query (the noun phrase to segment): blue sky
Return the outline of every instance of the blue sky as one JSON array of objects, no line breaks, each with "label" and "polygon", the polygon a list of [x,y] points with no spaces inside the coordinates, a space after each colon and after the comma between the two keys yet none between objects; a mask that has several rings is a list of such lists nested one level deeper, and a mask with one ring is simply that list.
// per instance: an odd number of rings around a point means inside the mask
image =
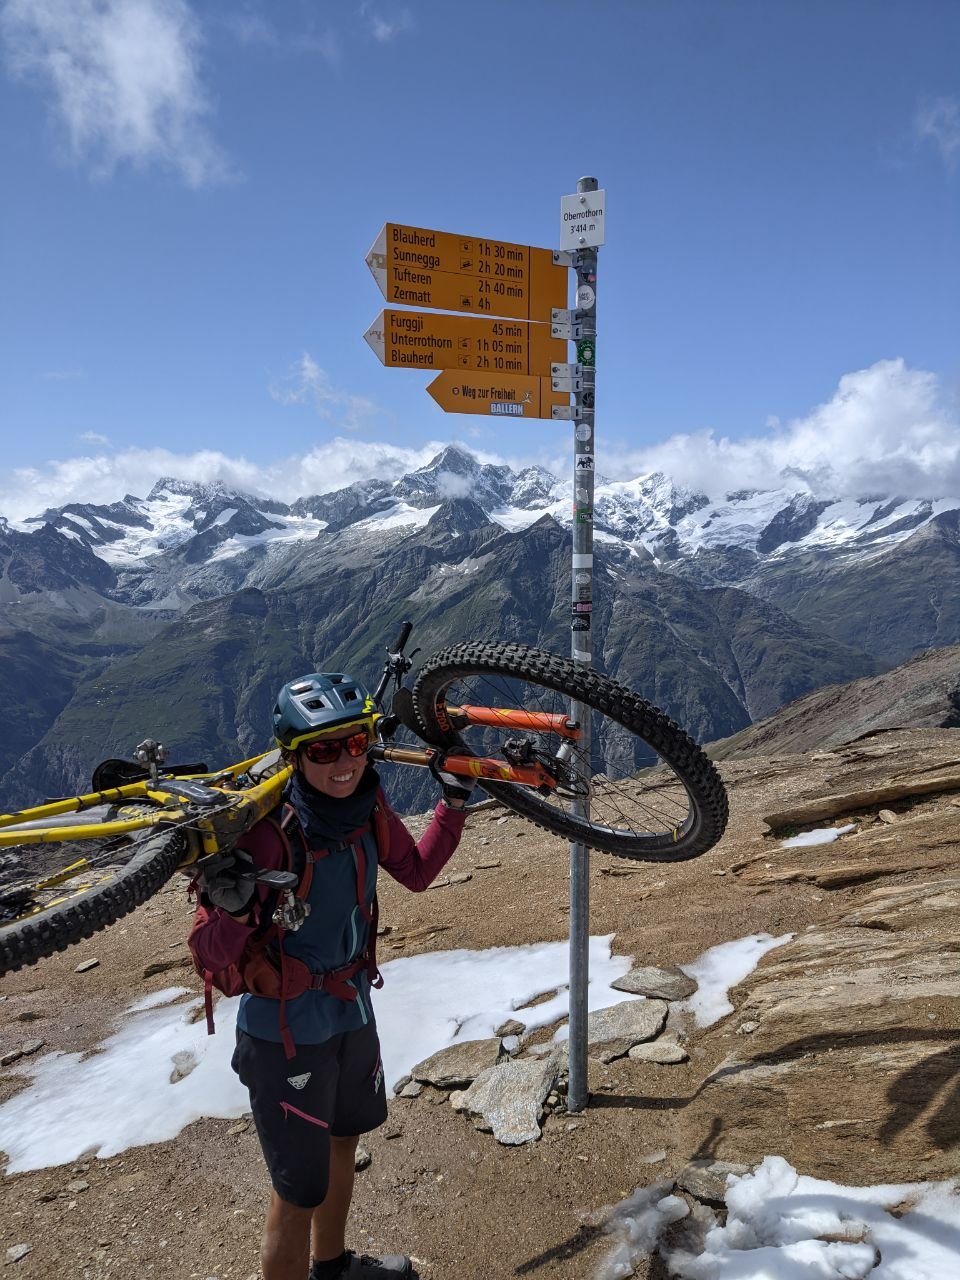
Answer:
[{"label": "blue sky", "polygon": [[384,303],[363,258],[385,220],[554,247],[560,198],[587,172],[607,188],[608,229],[598,283],[598,467],[611,475],[667,466],[685,483],[733,483],[742,472],[834,489],[881,485],[932,495],[960,484],[960,361],[960,6],[949,0],[599,0],[581,8],[540,0],[370,2],[351,0],[0,0],[0,255],[0,416],[6,430],[0,509],[145,491],[160,472],[223,478],[288,497],[417,463],[438,443],[459,439],[488,456],[566,467],[570,427],[541,421],[509,425],[441,412],[424,392],[430,373],[381,368],[361,337]]}]

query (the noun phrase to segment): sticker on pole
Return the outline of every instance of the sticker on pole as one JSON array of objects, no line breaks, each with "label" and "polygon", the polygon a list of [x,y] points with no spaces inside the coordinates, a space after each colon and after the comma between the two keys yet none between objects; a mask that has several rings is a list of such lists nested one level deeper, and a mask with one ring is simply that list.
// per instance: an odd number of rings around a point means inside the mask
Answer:
[{"label": "sticker on pole", "polygon": [[593,367],[595,364],[595,347],[594,342],[590,339],[584,339],[577,342],[576,346],[578,362],[585,367]]},{"label": "sticker on pole", "polygon": [[574,250],[585,247],[599,247],[605,243],[605,189],[591,192],[578,193],[561,197],[560,226],[560,250]]}]

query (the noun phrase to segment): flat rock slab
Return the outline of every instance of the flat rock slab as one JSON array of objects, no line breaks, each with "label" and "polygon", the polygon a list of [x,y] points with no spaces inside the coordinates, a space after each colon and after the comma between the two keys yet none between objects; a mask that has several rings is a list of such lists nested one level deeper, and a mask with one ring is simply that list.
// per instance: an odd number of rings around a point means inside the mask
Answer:
[{"label": "flat rock slab", "polygon": [[697,990],[698,983],[677,967],[638,966],[634,968],[621,978],[614,981],[611,986],[615,989],[638,995],[670,1001],[685,999]]},{"label": "flat rock slab", "polygon": [[959,1129],[954,1095],[960,1067],[960,1035],[957,1028],[957,958],[960,952],[960,878],[955,873],[941,879],[879,887],[838,913],[836,921],[807,929],[773,952],[730,994],[742,1021],[759,1024],[751,1034],[735,1036],[730,1026],[722,1024],[695,1033],[700,1058],[717,1064],[676,1119],[690,1150],[698,1150],[709,1135],[711,1156],[733,1161],[758,1161],[774,1149],[797,1167],[815,1168],[859,1185],[955,1177]]},{"label": "flat rock slab", "polygon": [[507,1145],[518,1145],[540,1139],[540,1121],[544,1102],[555,1084],[561,1068],[561,1054],[554,1053],[541,1060],[530,1059],[512,1060],[486,1069],[466,1091],[451,1096],[451,1102],[456,1108],[481,1116],[498,1142]]},{"label": "flat rock slab", "polygon": [[[768,862],[735,868],[745,884],[772,886],[789,883],[810,883],[826,889],[839,889],[909,872],[928,872],[943,869],[953,871],[956,865],[956,831],[943,830],[910,840],[889,833],[890,828],[882,827],[883,834],[866,840],[863,836],[857,837],[857,847],[863,851],[859,857],[821,863],[816,855],[803,864],[792,863],[784,865]],[[846,848],[851,849],[853,844],[848,841]]]},{"label": "flat rock slab", "polygon": [[680,1173],[677,1179],[678,1186],[697,1199],[710,1204],[723,1204],[727,1186],[727,1179],[732,1175],[741,1176],[751,1171],[749,1165],[721,1160],[695,1159],[688,1163]]},{"label": "flat rock slab", "polygon": [[667,1003],[662,1000],[635,1000],[624,1002],[589,1014],[587,1025],[588,1054],[605,1063],[626,1055],[634,1045],[653,1039],[660,1034],[665,1024],[668,1011]]},{"label": "flat rock slab", "polygon": [[472,1083],[484,1071],[498,1063],[502,1053],[500,1037],[490,1039],[467,1041],[454,1044],[430,1056],[410,1069],[413,1080],[434,1085],[439,1088],[455,1088]]},{"label": "flat rock slab", "polygon": [[912,797],[960,790],[960,770],[953,768],[931,776],[929,769],[922,769],[915,777],[899,782],[888,782],[880,786],[869,787],[832,795],[818,797],[793,808],[764,815],[764,820],[774,833],[787,826],[800,826],[860,810],[878,807],[884,803]]},{"label": "flat rock slab", "polygon": [[631,1059],[666,1065],[680,1064],[687,1061],[689,1056],[686,1050],[674,1039],[670,1037],[664,1037],[652,1042],[637,1044],[630,1049],[627,1056]]},{"label": "flat rock slab", "polygon": [[934,881],[928,881],[910,886],[897,885],[875,889],[862,900],[859,906],[841,916],[839,923],[846,926],[876,929],[893,932],[908,930],[921,921],[926,925],[933,923],[935,917],[940,917],[939,924],[960,920],[960,876],[948,876]]}]

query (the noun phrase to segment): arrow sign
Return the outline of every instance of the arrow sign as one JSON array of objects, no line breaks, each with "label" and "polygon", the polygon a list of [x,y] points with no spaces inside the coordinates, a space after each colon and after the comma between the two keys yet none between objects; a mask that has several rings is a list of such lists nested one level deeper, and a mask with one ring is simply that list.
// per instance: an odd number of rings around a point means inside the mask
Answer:
[{"label": "arrow sign", "polygon": [[388,223],[382,229],[365,259],[386,301],[441,310],[509,317],[530,321],[549,321],[554,308],[567,306],[568,269],[554,264],[552,250]]},{"label": "arrow sign", "polygon": [[551,418],[553,405],[569,406],[569,395],[561,395],[551,391],[549,378],[509,374],[501,376],[483,373],[463,373],[453,370],[444,370],[427,387],[428,393],[445,412],[512,417],[537,418]]},{"label": "arrow sign", "polygon": [[551,363],[566,360],[568,344],[550,336],[549,326],[506,319],[499,320],[386,309],[363,336],[382,363],[389,367],[442,369],[499,374],[549,375]]}]

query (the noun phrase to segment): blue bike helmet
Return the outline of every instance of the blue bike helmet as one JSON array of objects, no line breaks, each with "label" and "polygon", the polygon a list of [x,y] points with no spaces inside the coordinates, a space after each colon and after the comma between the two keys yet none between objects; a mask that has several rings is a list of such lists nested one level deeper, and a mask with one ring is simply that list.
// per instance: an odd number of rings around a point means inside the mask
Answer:
[{"label": "blue bike helmet", "polygon": [[274,738],[283,749],[292,750],[311,738],[338,727],[364,727],[371,731],[378,716],[373,698],[365,687],[346,673],[311,673],[287,683],[279,690],[273,714]]}]

